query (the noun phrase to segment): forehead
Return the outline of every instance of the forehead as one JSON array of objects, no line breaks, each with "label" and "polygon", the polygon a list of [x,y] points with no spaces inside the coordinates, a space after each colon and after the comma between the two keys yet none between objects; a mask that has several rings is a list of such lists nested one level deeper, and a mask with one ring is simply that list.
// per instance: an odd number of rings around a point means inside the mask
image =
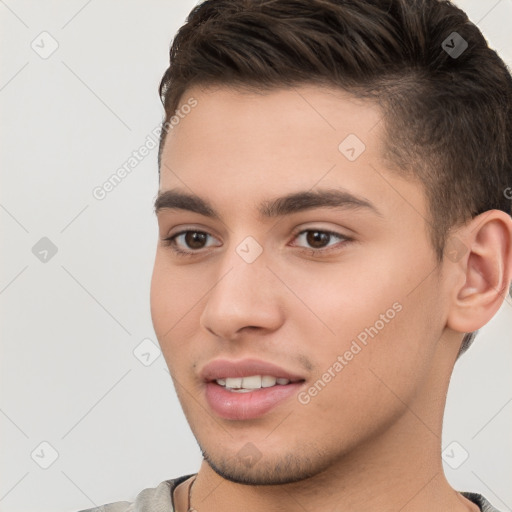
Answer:
[{"label": "forehead", "polygon": [[162,154],[160,192],[177,187],[214,198],[225,205],[235,201],[239,205],[244,198],[253,203],[256,195],[259,200],[299,190],[310,190],[316,187],[341,187],[363,197],[368,197],[375,203],[381,202],[396,203],[402,201],[390,181],[399,179],[408,188],[410,200],[417,203],[414,208],[423,208],[423,195],[418,183],[402,181],[396,173],[390,171],[384,159],[384,133],[383,112],[377,104],[358,99],[341,90],[311,85],[261,92],[237,90],[225,86],[205,88],[197,86],[186,91],[181,100],[179,109],[193,98],[197,104],[180,117],[180,121],[169,131]]},{"label": "forehead", "polygon": [[[364,142],[368,149],[379,149],[382,137],[382,127],[378,126],[384,118],[380,107],[374,103],[359,99],[339,89],[309,85],[303,85],[284,89],[274,89],[267,91],[243,90],[222,86],[204,88],[197,86],[186,91],[180,101],[178,112],[183,108],[178,124],[173,127],[167,137],[166,148],[186,143],[187,148],[201,149],[194,142],[201,140],[217,146],[219,154],[227,149],[237,148],[239,153],[254,148],[255,144],[268,144],[269,148],[295,149],[294,153],[315,150],[312,156],[318,158],[320,152],[338,153],[338,145],[347,135],[352,134]],[[193,98],[197,104],[194,108],[185,110],[185,106]]]}]

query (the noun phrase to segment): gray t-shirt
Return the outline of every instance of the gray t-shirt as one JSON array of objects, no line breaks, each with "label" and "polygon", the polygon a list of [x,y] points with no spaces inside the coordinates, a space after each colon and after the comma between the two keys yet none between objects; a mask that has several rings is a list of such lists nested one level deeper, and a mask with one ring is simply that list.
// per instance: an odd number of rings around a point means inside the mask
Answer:
[{"label": "gray t-shirt", "polygon": [[[174,512],[174,506],[172,494],[174,490],[178,485],[192,476],[192,474],[172,479],[161,482],[157,487],[144,489],[138,494],[133,502],[129,502],[125,501],[112,503],[89,509],[78,512]],[[462,495],[479,506],[482,512],[499,512],[480,494],[468,492],[461,492]]]}]

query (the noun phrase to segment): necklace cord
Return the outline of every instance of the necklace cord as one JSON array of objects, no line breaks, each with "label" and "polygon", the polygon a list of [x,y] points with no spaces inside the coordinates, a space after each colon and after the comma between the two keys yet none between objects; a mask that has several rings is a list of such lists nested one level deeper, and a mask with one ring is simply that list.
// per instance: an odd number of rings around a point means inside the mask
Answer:
[{"label": "necklace cord", "polygon": [[194,484],[197,477],[194,477],[194,478],[190,485],[189,484],[188,493],[188,499],[187,512],[197,512],[195,508],[192,507],[191,502],[191,493],[193,485]]}]

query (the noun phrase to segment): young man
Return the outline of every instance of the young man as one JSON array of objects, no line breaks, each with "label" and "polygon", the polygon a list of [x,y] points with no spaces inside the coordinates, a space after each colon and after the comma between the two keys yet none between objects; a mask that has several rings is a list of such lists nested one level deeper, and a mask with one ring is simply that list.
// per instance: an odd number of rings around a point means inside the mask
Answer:
[{"label": "young man", "polygon": [[504,64],[461,10],[444,0],[210,0],[196,6],[174,40],[160,92],[166,111],[159,156],[160,186],[155,205],[160,234],[152,282],[151,303],[154,326],[182,407],[205,458],[197,474],[179,477],[139,493],[134,503],[118,502],[96,511],[223,511],[456,512],[497,511],[482,495],[454,490],[444,477],[441,455],[442,419],[448,385],[455,361],[502,305],[512,280],[512,79]]}]

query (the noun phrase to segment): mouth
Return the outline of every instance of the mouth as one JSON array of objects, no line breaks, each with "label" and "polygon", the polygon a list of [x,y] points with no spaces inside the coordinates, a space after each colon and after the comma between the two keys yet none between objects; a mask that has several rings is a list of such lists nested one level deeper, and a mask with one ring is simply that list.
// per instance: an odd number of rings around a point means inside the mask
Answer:
[{"label": "mouth", "polygon": [[205,384],[205,396],[207,404],[216,415],[224,419],[233,420],[247,420],[259,418],[298,393],[306,379],[301,376],[290,372],[271,363],[253,359],[246,359],[241,361],[218,360],[212,362],[205,366],[200,374]]},{"label": "mouth", "polygon": [[252,375],[254,376],[240,377],[228,377],[214,380],[215,383],[232,392],[244,393],[245,392],[251,392],[256,390],[269,388],[277,386],[284,386],[290,384],[290,382],[299,382],[302,380],[292,381],[286,378],[279,377],[268,375]]}]

